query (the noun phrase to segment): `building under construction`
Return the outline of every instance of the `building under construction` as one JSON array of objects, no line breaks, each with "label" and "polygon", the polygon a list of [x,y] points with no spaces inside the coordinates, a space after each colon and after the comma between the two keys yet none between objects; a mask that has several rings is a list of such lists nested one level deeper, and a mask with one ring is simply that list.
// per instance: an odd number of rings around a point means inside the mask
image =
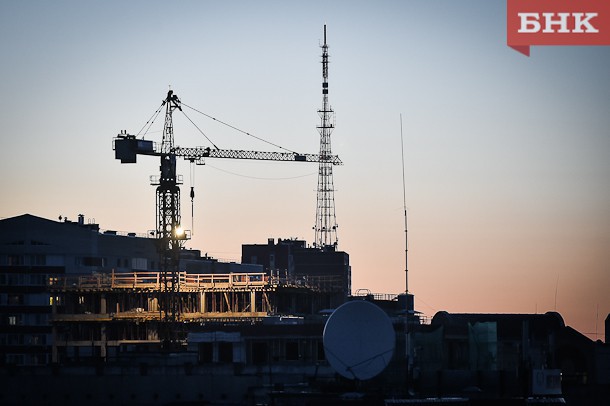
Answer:
[{"label": "building under construction", "polygon": [[274,272],[266,271],[260,265],[248,264],[222,263],[207,257],[201,258],[196,251],[184,250],[184,263],[180,269],[211,269],[215,272],[180,271],[174,291],[180,317],[170,323],[164,320],[159,301],[164,289],[155,249],[155,239],[112,231],[101,231],[96,224],[85,224],[83,215],[78,222],[46,220],[29,214],[0,221],[1,246],[7,251],[1,254],[3,269],[2,278],[7,304],[13,305],[6,324],[23,334],[15,348],[6,348],[4,361],[20,364],[43,364],[87,357],[104,359],[121,351],[122,346],[153,345],[160,343],[164,327],[177,331],[181,344],[186,346],[186,336],[191,326],[209,323],[254,323],[270,316],[298,316],[313,315],[342,303],[346,300],[345,274],[308,274],[299,271],[300,267],[290,270],[276,268]]}]

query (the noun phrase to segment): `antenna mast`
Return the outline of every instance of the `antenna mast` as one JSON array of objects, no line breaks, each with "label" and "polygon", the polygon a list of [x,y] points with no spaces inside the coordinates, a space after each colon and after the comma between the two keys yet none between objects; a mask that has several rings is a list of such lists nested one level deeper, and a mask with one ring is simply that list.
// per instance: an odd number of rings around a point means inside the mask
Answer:
[{"label": "antenna mast", "polygon": [[406,195],[405,172],[404,149],[403,137],[402,118],[402,114],[400,114],[400,123],[401,145],[402,167],[403,193],[404,220],[405,234],[405,294],[409,294],[408,281],[408,213],[406,203]]},{"label": "antenna mast", "polygon": [[323,77],[322,90],[322,109],[318,110],[321,121],[320,125],[317,127],[320,134],[319,171],[318,175],[317,198],[316,218],[314,247],[332,250],[336,249],[338,243],[334,196],[333,171],[331,148],[331,135],[334,125],[331,121],[334,117],[334,112],[330,106],[328,100],[328,47],[326,39],[326,25],[324,25],[324,42],[322,46],[322,73]]}]

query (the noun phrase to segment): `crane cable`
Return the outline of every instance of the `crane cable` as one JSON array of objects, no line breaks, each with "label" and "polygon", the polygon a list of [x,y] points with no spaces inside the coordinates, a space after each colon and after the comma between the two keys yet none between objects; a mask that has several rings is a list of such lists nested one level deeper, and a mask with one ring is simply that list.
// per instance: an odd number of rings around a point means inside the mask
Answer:
[{"label": "crane cable", "polygon": [[293,153],[297,153],[297,152],[281,146],[276,144],[254,135],[246,131],[240,129],[234,126],[216,118],[205,113],[199,110],[184,103],[182,105],[211,119],[220,123],[230,128],[242,133],[258,140],[266,143],[280,149]]},{"label": "crane cable", "polygon": [[[201,111],[182,102],[180,102],[181,106],[184,106],[213,120],[219,123],[244,134],[280,149],[293,153],[297,153],[297,152],[281,146],[250,133],[225,122]],[[148,132],[161,112],[165,102],[163,102],[135,136],[139,136],[146,127],[146,129],[142,135],[143,138]],[[186,114],[181,108],[180,110],[184,115],[193,125],[214,147],[217,151],[219,148],[215,144]]]},{"label": "crane cable", "polygon": [[180,110],[183,114],[191,123],[214,147],[217,151],[219,149],[214,143],[198,126],[187,116],[185,112],[182,109]]},{"label": "crane cable", "polygon": [[165,104],[165,102],[163,102],[159,108],[153,114],[136,135],[136,137],[140,135],[140,134],[148,124],[148,127],[144,133],[142,135],[142,139],[147,134],[156,119],[162,110],[162,109]]},{"label": "crane cable", "polygon": [[302,175],[293,176],[289,177],[276,177],[272,178],[264,177],[257,177],[246,175],[241,174],[223,169],[206,163],[206,166],[214,169],[221,172],[227,173],[227,174],[239,177],[258,180],[271,181],[280,181],[298,179],[318,174],[317,172],[313,172]]},{"label": "crane cable", "polygon": [[194,162],[192,159],[190,162],[190,183],[191,191],[190,189],[191,207],[191,219],[192,223],[191,228],[191,235],[194,235],[194,199],[195,195],[194,188],[194,176],[195,178]]}]

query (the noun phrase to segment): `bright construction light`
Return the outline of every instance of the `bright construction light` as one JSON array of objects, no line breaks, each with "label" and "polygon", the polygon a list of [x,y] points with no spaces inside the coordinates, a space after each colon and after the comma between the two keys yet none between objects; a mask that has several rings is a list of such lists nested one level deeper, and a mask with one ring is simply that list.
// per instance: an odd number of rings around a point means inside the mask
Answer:
[{"label": "bright construction light", "polygon": [[177,226],[175,230],[175,233],[177,237],[183,236],[184,235],[184,231],[182,227],[181,226]]}]

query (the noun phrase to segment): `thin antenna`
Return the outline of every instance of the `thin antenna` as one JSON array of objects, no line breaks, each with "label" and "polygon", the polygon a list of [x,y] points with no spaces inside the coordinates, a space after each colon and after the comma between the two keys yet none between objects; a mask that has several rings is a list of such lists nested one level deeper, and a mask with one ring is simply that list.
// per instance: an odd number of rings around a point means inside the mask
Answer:
[{"label": "thin antenna", "polygon": [[326,45],[326,24],[324,24],[324,45]]},{"label": "thin antenna", "polygon": [[557,277],[555,290],[554,307],[554,311],[557,311],[557,296],[558,290],[559,274]]},{"label": "thin antenna", "polygon": [[406,306],[405,321],[405,350],[406,354],[405,356],[406,368],[405,385],[407,389],[409,393],[410,379],[410,364],[411,360],[410,353],[411,346],[410,345],[409,317],[410,307],[409,300],[408,277],[408,219],[406,201],[406,192],[405,167],[403,133],[402,122],[402,114],[400,114],[400,123],[401,145],[402,167],[403,193],[403,201],[405,224],[405,302]]},{"label": "thin antenna", "polygon": [[407,295],[409,291],[408,286],[408,215],[406,203],[406,192],[405,169],[404,149],[403,138],[402,114],[400,114],[400,123],[401,143],[402,165],[403,194],[403,201],[405,224],[405,292]]},{"label": "thin antenna", "polygon": [[596,308],[596,315],[595,332],[595,338],[597,341],[598,337],[598,328],[599,310],[599,303],[597,303]]}]

